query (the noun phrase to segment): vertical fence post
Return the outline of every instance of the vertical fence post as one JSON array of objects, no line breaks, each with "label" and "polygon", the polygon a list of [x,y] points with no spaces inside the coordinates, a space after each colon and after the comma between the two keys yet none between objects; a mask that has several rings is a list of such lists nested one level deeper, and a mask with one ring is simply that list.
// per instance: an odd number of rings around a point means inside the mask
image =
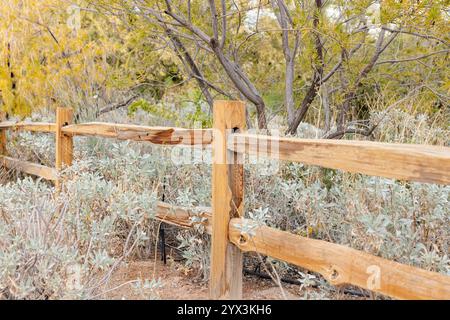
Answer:
[{"label": "vertical fence post", "polygon": [[[7,139],[6,134],[6,130],[4,130],[0,129],[0,155],[6,155],[7,151],[6,149]],[[0,122],[6,120],[6,113],[2,111],[0,111]]]},{"label": "vertical fence post", "polygon": [[242,101],[215,101],[213,115],[213,127],[214,131],[213,152],[212,191],[212,233],[211,256],[210,285],[210,298],[215,299],[242,299],[242,279],[243,267],[242,263],[243,255],[239,249],[228,241],[229,223],[231,218],[243,216],[243,194],[244,180],[242,156],[227,149],[227,133],[238,131],[242,132],[246,129],[245,106]]},{"label": "vertical fence post", "polygon": [[[73,137],[64,135],[61,130],[65,126],[71,124],[73,119],[73,112],[71,108],[66,108],[58,107],[56,117],[56,130],[55,134],[56,140],[56,161],[55,166],[58,171],[60,171],[64,165],[70,166],[72,164],[73,156]],[[57,190],[60,190],[61,186],[61,182],[58,180],[56,183]]]}]

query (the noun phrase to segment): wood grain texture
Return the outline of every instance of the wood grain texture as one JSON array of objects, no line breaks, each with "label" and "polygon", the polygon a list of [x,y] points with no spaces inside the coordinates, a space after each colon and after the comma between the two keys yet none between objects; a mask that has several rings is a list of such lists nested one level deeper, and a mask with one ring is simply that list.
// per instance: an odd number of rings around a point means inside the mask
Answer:
[{"label": "wood grain texture", "polygon": [[213,113],[214,122],[213,127],[214,131],[213,150],[212,195],[212,239],[211,250],[210,295],[211,299],[242,299],[242,274],[243,270],[242,259],[242,252],[229,242],[228,233],[229,220],[233,217],[241,217],[243,213],[243,169],[242,164],[236,164],[231,161],[237,157],[233,152],[229,152],[226,145],[226,137],[227,131],[237,128],[242,132],[245,128],[245,106],[243,102],[233,101],[215,101]]},{"label": "wood grain texture", "polygon": [[[300,162],[311,165],[316,165],[328,168],[344,170],[350,172],[397,179],[442,184],[450,184],[450,148],[436,146],[380,143],[365,141],[330,140],[310,139],[282,138],[259,135],[241,134],[235,134],[230,137],[228,145],[231,150],[264,156],[276,159]],[[267,144],[267,151],[258,149],[258,144]]]},{"label": "wood grain texture", "polygon": [[[6,131],[4,128],[0,127],[0,155],[6,155],[7,153],[7,147],[6,149],[7,141]],[[0,122],[3,122],[6,118],[6,113],[2,111],[0,111]]]},{"label": "wood grain texture", "polygon": [[62,130],[66,135],[96,136],[110,138],[114,138],[120,140],[129,140],[146,142],[150,142],[155,144],[176,145],[182,144],[185,145],[207,145],[212,143],[212,130],[208,129],[188,129],[165,127],[153,127],[124,124],[117,124],[97,122],[90,123],[71,125],[66,127]]},{"label": "wood grain texture", "polygon": [[[70,108],[62,108],[57,108],[56,120],[56,124],[55,139],[56,139],[55,148],[56,155],[55,156],[55,167],[57,171],[61,171],[64,166],[71,166],[73,159],[73,140],[72,136],[67,135],[62,132],[63,128],[71,124],[73,120],[73,110]],[[58,179],[56,182],[56,190],[61,192],[62,182]]]},{"label": "wood grain texture", "polygon": [[52,168],[37,164],[20,160],[5,156],[0,156],[0,163],[4,166],[9,169],[20,171],[24,173],[36,176],[48,180],[53,181],[57,181],[57,171],[53,168]]},{"label": "wood grain texture", "polygon": [[[345,246],[331,243],[325,241],[306,238],[265,226],[257,226],[254,221],[243,219],[233,219],[230,223],[230,240],[243,251],[258,252],[296,265],[321,274],[332,284],[337,286],[347,284],[354,285],[398,299],[450,299],[450,277],[440,274],[409,266],[377,257]],[[241,234],[242,227],[245,223],[246,226],[255,225],[254,235]]]},{"label": "wood grain texture", "polygon": [[71,108],[63,108],[59,107],[61,108],[57,108],[56,123],[56,164],[55,166],[57,170],[62,170],[63,165],[70,166],[73,160],[73,138],[63,133],[63,127],[67,126],[71,124],[73,119],[73,112]]},{"label": "wood grain texture", "polygon": [[[180,227],[185,228],[191,228],[198,224],[202,224],[205,228],[206,233],[211,234],[211,225],[212,209],[207,207],[203,208],[196,208],[196,213],[190,210],[183,207],[171,205],[167,203],[163,202],[159,202],[157,205],[155,216],[156,219],[164,222],[170,224]],[[203,220],[203,221],[196,223],[191,219],[195,217]]]},{"label": "wood grain texture", "polygon": [[0,122],[0,130],[2,129],[15,130],[20,130],[34,132],[50,133],[54,133],[56,130],[56,124],[54,123],[38,122],[23,122],[3,121],[5,122]]}]

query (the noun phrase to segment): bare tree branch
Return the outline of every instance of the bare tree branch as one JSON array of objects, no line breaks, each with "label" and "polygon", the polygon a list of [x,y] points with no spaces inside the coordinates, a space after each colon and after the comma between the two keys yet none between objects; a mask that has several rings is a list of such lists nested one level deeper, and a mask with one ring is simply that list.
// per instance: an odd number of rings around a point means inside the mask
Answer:
[{"label": "bare tree branch", "polygon": [[218,93],[225,96],[230,99],[233,100],[238,100],[234,96],[226,92],[220,88],[215,85],[211,83],[207,80],[205,78],[201,78],[200,76],[193,74],[193,77],[198,78],[205,83],[212,89]]},{"label": "bare tree branch", "polygon": [[424,85],[420,85],[409,92],[406,96],[387,107],[383,112],[380,118],[371,127],[364,129],[357,129],[353,128],[339,129],[334,132],[326,134],[323,138],[328,139],[338,139],[342,138],[346,134],[356,134],[366,136],[371,136],[375,130],[381,123],[392,109],[400,104],[416,95],[421,89],[427,87]]},{"label": "bare tree branch", "polygon": [[[165,13],[176,21],[185,28],[190,31],[202,41],[208,45],[219,61],[228,76],[238,90],[249,100],[255,105],[258,115],[258,124],[260,128],[267,128],[267,123],[265,113],[265,105],[263,99],[254,85],[236,62],[234,62],[224,53],[222,44],[224,40],[225,34],[222,34],[222,40],[219,40],[218,23],[218,17],[215,2],[210,0],[211,21],[214,35],[210,37],[204,32],[184,18],[176,13],[172,9],[172,5],[170,0],[166,0],[166,8]],[[226,33],[226,25],[224,31],[222,32]]]},{"label": "bare tree branch", "polygon": [[219,38],[218,26],[218,22],[217,20],[218,16],[215,4],[215,0],[209,0],[209,5],[211,13],[211,20],[213,32],[213,35],[214,39],[218,40]]},{"label": "bare tree branch", "polygon": [[338,118],[338,130],[342,131],[345,125],[346,116],[350,108],[351,101],[356,97],[357,90],[363,81],[374,67],[376,63],[380,56],[392,42],[398,34],[398,32],[394,32],[388,39],[385,43],[384,43],[386,30],[382,27],[377,40],[374,53],[368,64],[361,70],[356,80],[352,86],[347,91],[344,98],[344,102],[341,104],[340,111]]},{"label": "bare tree branch", "polygon": [[300,43],[300,33],[297,29],[294,34],[294,39],[293,48],[291,49],[289,41],[289,28],[293,29],[294,27],[293,23],[286,5],[283,0],[270,0],[278,22],[281,28],[283,53],[285,58],[285,105],[288,116],[288,124],[290,124],[294,121],[295,115],[295,106],[293,86],[294,82],[295,66],[295,61]]},{"label": "bare tree branch", "polygon": [[211,109],[213,106],[214,101],[208,89],[208,84],[204,80],[202,73],[193,59],[183,44],[180,40],[170,29],[166,29],[166,32],[173,44],[178,57],[185,64],[187,64],[190,70],[190,73],[197,81],[202,93]]},{"label": "bare tree branch", "polygon": [[317,55],[318,62],[315,64],[315,68],[312,81],[308,89],[306,94],[301,103],[300,108],[298,108],[291,122],[289,122],[289,126],[287,132],[291,134],[295,134],[300,123],[304,118],[310,106],[314,100],[316,96],[321,84],[321,80],[323,76],[324,65],[323,46],[322,40],[318,31],[320,21],[320,17],[323,4],[321,0],[315,0],[316,7],[313,18],[313,22],[315,43],[315,47]]},{"label": "bare tree branch", "polygon": [[394,33],[401,33],[406,34],[413,35],[417,37],[428,39],[432,39],[437,41],[449,47],[450,45],[446,40],[439,38],[435,36],[418,33],[416,32],[408,31],[400,29],[396,29],[390,28],[386,26],[383,26],[383,30],[384,29],[387,31]]},{"label": "bare tree branch", "polygon": [[222,10],[222,31],[221,46],[222,48],[225,46],[226,38],[227,27],[226,14],[226,2],[225,0],[221,0]]},{"label": "bare tree branch", "polygon": [[121,102],[114,104],[109,105],[99,110],[97,114],[97,117],[101,115],[112,111],[117,110],[121,108],[127,107],[140,95],[134,94],[125,100]]},{"label": "bare tree branch", "polygon": [[371,136],[376,127],[374,126],[369,129],[365,129],[349,128],[344,129],[331,133],[324,137],[326,139],[340,139],[346,134],[356,134],[366,136]]},{"label": "bare tree branch", "polygon": [[190,23],[183,18],[174,13],[171,9],[171,2],[170,0],[166,0],[167,8],[164,12],[171,17],[176,21],[196,35],[203,41],[209,44],[211,42],[211,38],[205,33],[194,25]]},{"label": "bare tree branch", "polygon": [[405,62],[415,61],[419,60],[424,59],[431,56],[446,53],[447,55],[450,51],[450,50],[446,49],[444,50],[442,50],[419,56],[415,57],[408,58],[402,59],[397,59],[399,60],[393,59],[389,60],[385,60],[377,62],[376,65],[387,64],[395,64]]}]

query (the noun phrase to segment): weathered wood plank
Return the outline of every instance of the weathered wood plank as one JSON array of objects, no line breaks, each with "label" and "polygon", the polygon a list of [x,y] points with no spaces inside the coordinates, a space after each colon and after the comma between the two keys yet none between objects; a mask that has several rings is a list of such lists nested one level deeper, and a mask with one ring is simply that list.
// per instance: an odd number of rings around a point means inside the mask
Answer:
[{"label": "weathered wood plank", "polygon": [[205,228],[206,233],[210,234],[212,233],[211,226],[211,222],[212,212],[211,208],[196,208],[196,213],[192,212],[192,211],[185,208],[168,204],[164,202],[159,202],[157,205],[155,216],[156,219],[164,222],[170,224],[180,227],[185,228],[191,228],[198,223],[193,222],[192,218],[195,217],[201,218],[205,221],[200,222]]},{"label": "weathered wood plank", "polygon": [[53,181],[57,181],[57,171],[53,168],[52,168],[37,164],[20,160],[5,156],[0,156],[0,164],[9,169],[17,170],[25,173],[43,178],[47,180]]},{"label": "weathered wood plank", "polygon": [[[230,137],[228,146],[231,150],[283,160],[294,161],[335,169],[339,169],[350,172],[403,180],[443,184],[450,184],[450,148],[445,147],[422,145],[396,144],[361,141],[331,140],[311,139],[281,138],[261,135],[241,134],[235,134]],[[267,149],[261,150],[261,146],[267,145]]]},{"label": "weathered wood plank", "polygon": [[[322,274],[332,285],[342,285],[347,284],[354,285],[398,299],[450,299],[450,277],[440,274],[405,265],[374,256],[345,246],[331,243],[325,241],[306,238],[265,226],[257,226],[254,221],[243,219],[233,219],[230,223],[230,240],[242,250],[256,252],[297,265],[304,268]],[[254,225],[252,237],[245,233],[241,234],[242,225],[250,226]]]},{"label": "weathered wood plank", "polygon": [[[354,285],[399,299],[450,299],[450,277],[394,262],[371,255],[354,249],[320,240],[310,239],[294,235],[290,233],[266,227],[255,227],[255,236],[249,237],[241,234],[242,224],[253,225],[253,221],[240,219],[232,219],[229,228],[230,240],[244,251],[258,252],[299,266],[321,274],[332,284],[337,286],[347,284]],[[189,218],[195,215],[185,208],[174,206],[160,202],[157,208],[156,219],[181,227],[191,228],[194,224]],[[207,233],[211,234],[211,208],[204,208],[200,216],[206,218],[203,224]]]},{"label": "weathered wood plank", "polygon": [[208,129],[188,129],[165,127],[153,127],[125,124],[116,124],[97,122],[73,125],[63,128],[63,133],[69,135],[96,136],[110,138],[114,138],[120,140],[147,141],[155,144],[178,145],[178,144],[191,145],[204,145],[211,144],[212,140],[212,130]]},{"label": "weathered wood plank", "polygon": [[3,121],[5,122],[0,122],[0,129],[16,130],[20,130],[34,132],[50,133],[54,133],[56,131],[56,127],[55,123],[37,122],[23,122]]},{"label": "weathered wood plank", "polygon": [[[60,171],[64,166],[71,166],[73,159],[73,137],[65,134],[62,131],[63,128],[71,124],[73,120],[73,110],[70,108],[62,108],[57,108],[56,121],[56,131],[55,136],[56,142],[55,153],[56,151],[55,158],[56,159],[55,164],[56,170]],[[60,192],[62,181],[57,180],[56,185],[56,189]]]},{"label": "weathered wood plank", "polygon": [[228,233],[228,227],[231,217],[243,217],[243,166],[237,162],[238,158],[236,154],[227,150],[226,141],[226,135],[229,130],[236,129],[244,131],[246,127],[245,116],[245,106],[243,102],[235,101],[216,101],[214,105],[214,125],[212,188],[212,231],[210,285],[210,298],[215,299],[240,299],[242,295],[243,256],[240,250],[229,242]]},{"label": "weathered wood plank", "polygon": [[71,108],[57,108],[56,123],[56,163],[55,168],[60,171],[63,165],[70,166],[73,160],[73,138],[67,135],[63,132],[63,128],[70,125],[73,120],[73,112]]}]

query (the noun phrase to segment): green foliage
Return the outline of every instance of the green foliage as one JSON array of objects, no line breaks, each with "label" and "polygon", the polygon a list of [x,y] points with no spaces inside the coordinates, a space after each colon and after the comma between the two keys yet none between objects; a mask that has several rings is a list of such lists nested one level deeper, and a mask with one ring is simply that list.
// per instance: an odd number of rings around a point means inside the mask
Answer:
[{"label": "green foliage", "polygon": [[133,116],[138,110],[141,110],[158,117],[163,119],[175,121],[178,119],[177,114],[169,109],[163,108],[159,105],[152,104],[146,100],[144,99],[139,99],[135,101],[128,107],[128,114],[129,116]]},{"label": "green foliage", "polygon": [[205,102],[202,94],[200,90],[196,89],[197,90],[191,90],[186,97],[189,102],[183,103],[183,107],[191,110],[194,109],[194,110],[186,114],[186,119],[188,122],[188,126],[191,127],[193,126],[197,128],[212,128],[212,118],[210,112],[205,111]]},{"label": "green foliage", "polygon": [[282,94],[282,90],[279,90],[282,88],[277,88],[276,90],[265,92],[263,95],[264,100],[266,103],[267,107],[271,110],[275,110],[281,106],[284,102],[284,95]]}]

